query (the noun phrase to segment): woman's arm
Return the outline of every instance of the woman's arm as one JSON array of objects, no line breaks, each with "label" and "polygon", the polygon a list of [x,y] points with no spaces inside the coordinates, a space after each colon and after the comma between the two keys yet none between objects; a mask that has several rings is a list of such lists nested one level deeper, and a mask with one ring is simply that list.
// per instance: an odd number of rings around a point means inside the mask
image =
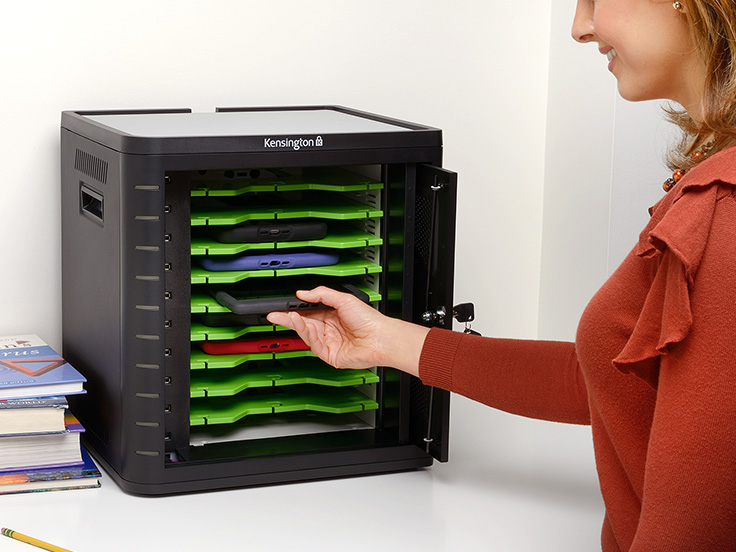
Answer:
[{"label": "woman's arm", "polygon": [[447,389],[503,411],[532,418],[567,423],[590,424],[590,414],[586,384],[578,363],[574,343],[568,342],[490,338],[432,328],[426,338],[420,362],[420,376],[423,383]]},{"label": "woman's arm", "polygon": [[576,359],[574,343],[510,340],[487,338],[446,330],[432,329],[385,316],[351,295],[322,287],[313,290],[296,292],[299,299],[310,302],[320,302],[334,308],[323,310],[268,314],[269,321],[294,329],[321,359],[337,368],[364,368],[374,366],[389,366],[420,377],[424,383],[453,391],[493,407],[524,416],[563,422],[586,424],[590,423],[586,388]]}]

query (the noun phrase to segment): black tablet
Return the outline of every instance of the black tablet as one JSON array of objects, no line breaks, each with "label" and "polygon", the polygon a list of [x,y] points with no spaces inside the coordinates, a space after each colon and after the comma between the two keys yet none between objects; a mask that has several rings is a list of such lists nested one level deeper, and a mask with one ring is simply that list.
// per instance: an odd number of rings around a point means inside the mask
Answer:
[{"label": "black tablet", "polygon": [[259,326],[272,324],[267,319],[267,313],[238,315],[234,313],[204,313],[199,316],[199,320],[208,327],[225,327],[248,326]]},{"label": "black tablet", "polygon": [[[249,290],[237,291],[231,290],[227,291],[221,290],[215,292],[214,296],[217,301],[236,315],[264,315],[274,311],[304,311],[331,308],[321,303],[311,303],[303,301],[296,297],[294,289],[286,290],[282,289],[255,293]],[[369,295],[351,284],[340,284],[331,287],[337,290],[353,294],[364,302],[369,303]]]},{"label": "black tablet", "polygon": [[273,220],[271,221],[247,221],[238,225],[216,233],[214,238],[223,243],[248,243],[314,240],[324,238],[327,233],[327,223],[319,221],[285,221]]}]

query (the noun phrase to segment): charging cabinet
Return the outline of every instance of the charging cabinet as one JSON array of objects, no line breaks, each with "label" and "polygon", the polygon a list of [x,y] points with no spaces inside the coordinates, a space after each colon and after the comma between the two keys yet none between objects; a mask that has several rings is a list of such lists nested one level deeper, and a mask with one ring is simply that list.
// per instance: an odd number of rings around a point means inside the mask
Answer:
[{"label": "charging cabinet", "polygon": [[451,327],[457,175],[442,168],[442,133],[438,129],[337,106],[300,106],[264,108],[223,108],[198,114],[186,109],[130,111],[64,111],[61,122],[63,354],[87,377],[87,394],[71,398],[72,409],[86,428],[85,444],[122,488],[134,494],[157,495],[415,469],[448,459],[449,392],[424,386],[418,379],[381,365],[367,370],[335,370],[318,359],[284,328],[267,323],[268,308],[312,308],[295,300],[294,290],[323,284],[346,290],[388,315],[427,325]]}]

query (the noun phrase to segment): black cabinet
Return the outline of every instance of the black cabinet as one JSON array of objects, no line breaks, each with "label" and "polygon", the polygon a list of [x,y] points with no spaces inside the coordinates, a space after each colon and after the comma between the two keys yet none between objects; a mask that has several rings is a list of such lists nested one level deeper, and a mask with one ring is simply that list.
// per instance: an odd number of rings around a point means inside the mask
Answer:
[{"label": "black cabinet", "polygon": [[204,114],[178,110],[63,112],[61,127],[63,352],[88,377],[87,394],[73,399],[72,409],[86,428],[85,443],[123,489],[138,494],[163,494],[413,469],[448,460],[449,393],[427,387],[413,377],[379,366],[363,371],[335,370],[321,362],[284,328],[271,325],[263,316],[275,304],[290,308],[310,308],[296,301],[293,290],[324,284],[347,290],[386,314],[420,323],[450,327],[452,304],[456,175],[442,168],[441,130],[335,106],[230,108]]}]

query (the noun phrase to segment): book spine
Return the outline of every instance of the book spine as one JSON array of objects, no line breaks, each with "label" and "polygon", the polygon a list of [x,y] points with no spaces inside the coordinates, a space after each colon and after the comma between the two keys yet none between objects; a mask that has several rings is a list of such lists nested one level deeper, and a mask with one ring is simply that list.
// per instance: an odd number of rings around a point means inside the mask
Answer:
[{"label": "book spine", "polygon": [[0,400],[0,410],[7,409],[30,408],[46,408],[50,407],[68,409],[68,403],[64,397],[47,397],[45,398],[13,399],[7,400]]}]

